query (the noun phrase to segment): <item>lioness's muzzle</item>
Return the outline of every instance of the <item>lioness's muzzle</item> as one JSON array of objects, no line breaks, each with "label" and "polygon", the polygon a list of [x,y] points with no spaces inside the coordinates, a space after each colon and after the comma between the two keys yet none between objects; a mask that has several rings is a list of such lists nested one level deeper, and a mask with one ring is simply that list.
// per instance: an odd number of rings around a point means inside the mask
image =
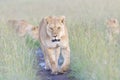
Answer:
[{"label": "lioness's muzzle", "polygon": [[52,42],[59,42],[61,40],[59,39],[53,39]]}]

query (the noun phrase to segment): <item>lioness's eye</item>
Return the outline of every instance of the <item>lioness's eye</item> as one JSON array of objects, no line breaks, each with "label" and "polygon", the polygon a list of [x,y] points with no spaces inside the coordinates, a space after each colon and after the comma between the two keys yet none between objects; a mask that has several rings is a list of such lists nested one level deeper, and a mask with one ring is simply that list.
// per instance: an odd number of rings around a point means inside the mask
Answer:
[{"label": "lioness's eye", "polygon": [[60,29],[60,27],[57,28]]},{"label": "lioness's eye", "polygon": [[50,30],[52,30],[54,29],[50,27]]}]

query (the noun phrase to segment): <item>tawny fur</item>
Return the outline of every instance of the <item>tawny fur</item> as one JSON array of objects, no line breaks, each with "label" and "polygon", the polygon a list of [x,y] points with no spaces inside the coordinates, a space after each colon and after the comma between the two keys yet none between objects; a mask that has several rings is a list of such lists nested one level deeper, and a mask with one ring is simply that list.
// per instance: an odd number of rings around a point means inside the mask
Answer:
[{"label": "tawny fur", "polygon": [[[52,74],[63,73],[67,71],[69,67],[70,63],[70,53],[69,42],[67,28],[65,24],[65,17],[63,16],[58,17],[54,16],[49,16],[44,18],[43,18],[40,24],[39,29],[39,37],[42,50],[43,51],[46,64],[45,70],[46,69],[51,69],[52,73]],[[58,63],[58,59],[60,55],[60,50],[61,48],[61,52],[64,59],[64,61],[61,67],[60,65],[59,67]],[[51,41],[54,40],[57,39],[61,41],[53,42]]]},{"label": "tawny fur", "polygon": [[36,26],[34,27],[33,27],[31,31],[29,33],[31,37],[35,40],[39,40],[39,28],[40,27]]}]

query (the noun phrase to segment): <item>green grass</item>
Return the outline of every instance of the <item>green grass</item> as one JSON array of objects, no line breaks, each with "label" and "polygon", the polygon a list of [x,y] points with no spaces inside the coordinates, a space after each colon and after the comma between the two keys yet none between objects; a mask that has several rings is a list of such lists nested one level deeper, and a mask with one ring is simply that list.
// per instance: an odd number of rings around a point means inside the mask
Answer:
[{"label": "green grass", "polygon": [[[76,29],[71,28],[70,29],[70,33],[72,33],[72,36],[70,36],[71,52],[71,60],[72,65],[71,67],[73,71],[71,75],[69,76],[73,75],[79,80],[79,79],[82,80],[119,80],[120,78],[120,63],[119,65],[120,57],[120,49],[119,51],[120,46],[110,45],[108,45],[105,39],[103,34],[100,32],[94,29],[85,29],[85,27],[84,26]],[[78,34],[77,32],[76,34],[77,30],[81,31]],[[77,26],[79,25],[74,25]],[[85,32],[87,31],[88,33]],[[75,29],[75,31],[73,30]]]},{"label": "green grass", "polygon": [[[119,80],[120,78],[120,49],[120,45],[116,46],[111,44],[109,46],[106,40],[106,20],[111,17],[116,18],[120,21],[120,0],[74,0],[76,1],[70,0],[18,0],[16,3],[16,0],[3,0],[1,1],[0,2],[0,20],[1,22],[5,22],[9,19],[24,19],[31,23],[35,25],[39,25],[40,20],[45,16],[52,15],[65,15],[66,17],[66,23],[68,27],[70,40],[71,54],[71,67],[72,71],[70,75],[71,76],[73,76],[79,80]],[[2,35],[6,38],[0,40],[0,47],[1,51],[0,53],[4,53],[5,57],[1,56],[0,57],[2,61],[2,66],[6,66],[1,68],[3,70],[0,77],[3,79],[1,80],[7,79],[7,77],[13,77],[12,75],[5,74],[7,69],[8,72],[11,72],[12,68],[8,68],[6,65],[12,60],[15,58],[11,57],[7,56],[18,55],[16,54],[11,54],[16,51],[21,56],[20,52],[27,52],[29,51],[28,47],[30,48],[35,47],[35,48],[39,46],[38,43],[40,42],[31,43],[35,42],[30,39],[27,40],[27,45],[25,45],[26,41],[26,40],[23,39],[23,44],[19,43],[19,38],[17,37],[11,38],[14,36]],[[26,71],[21,71],[26,74],[21,75],[26,77],[20,80],[26,80],[25,78],[33,77],[29,75],[32,72],[26,73]],[[5,27],[7,31],[2,31],[0,29],[0,33],[4,33],[8,34],[9,30],[1,23],[0,28],[4,29]],[[14,65],[10,62],[11,64],[8,66],[15,68],[19,68],[19,65]],[[15,44],[15,42],[19,44],[20,45],[12,45],[13,41]],[[1,49],[1,44],[5,45],[4,46],[3,49]],[[13,72],[12,73],[16,75],[15,77],[17,77],[17,73]],[[22,56],[20,61],[24,60]],[[5,61],[7,59],[8,63],[4,63]],[[30,68],[29,70],[31,71],[34,69]],[[12,48],[16,46],[19,48]],[[32,60],[31,63],[30,63],[32,66]],[[31,78],[31,80],[35,80],[33,79]],[[20,41],[22,41],[21,38]],[[25,66],[25,64],[22,65]],[[25,48],[22,47],[24,46]],[[6,77],[3,76],[8,76]]]},{"label": "green grass", "polygon": [[34,55],[32,49],[30,50],[27,45],[26,47],[25,40],[26,39],[22,39],[16,35],[16,34],[12,32],[12,29],[5,25],[6,24],[0,23],[0,33],[1,31],[0,37],[1,35],[0,40],[0,80],[36,80],[36,71],[34,67],[35,67],[34,65],[36,64],[35,53]]}]

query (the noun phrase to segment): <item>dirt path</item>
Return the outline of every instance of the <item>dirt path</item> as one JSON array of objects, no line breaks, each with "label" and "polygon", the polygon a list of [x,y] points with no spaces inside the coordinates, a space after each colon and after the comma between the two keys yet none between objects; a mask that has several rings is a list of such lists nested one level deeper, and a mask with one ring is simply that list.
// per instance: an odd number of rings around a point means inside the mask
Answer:
[{"label": "dirt path", "polygon": [[[44,69],[45,65],[44,58],[43,54],[40,48],[36,51],[38,63],[40,67],[40,68],[37,74],[39,76],[40,75],[42,79],[43,80],[75,80],[75,79],[68,77],[68,74],[70,73],[70,69],[67,73],[58,75],[53,75],[49,74],[51,73],[51,71],[47,71]],[[59,64],[61,64],[63,62],[62,57],[60,61],[59,59]]]}]

